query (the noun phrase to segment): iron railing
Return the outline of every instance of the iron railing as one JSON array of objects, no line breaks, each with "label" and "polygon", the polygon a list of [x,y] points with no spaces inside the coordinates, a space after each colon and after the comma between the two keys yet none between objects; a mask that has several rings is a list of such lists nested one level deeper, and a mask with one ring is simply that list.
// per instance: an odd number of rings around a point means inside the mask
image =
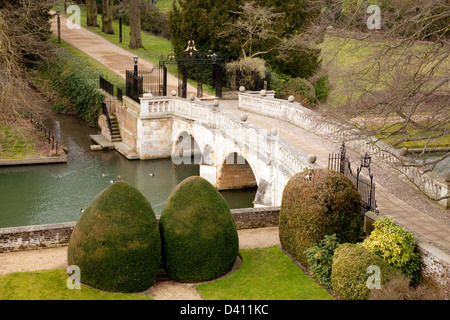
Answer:
[{"label": "iron railing", "polygon": [[126,96],[130,97],[130,98],[139,103],[140,103],[140,98],[143,94],[144,90],[143,89],[143,77],[138,76],[140,75],[135,75],[133,71],[126,70]]},{"label": "iron railing", "polygon": [[368,167],[369,177],[367,178],[362,176],[361,173],[362,168],[368,166],[362,164],[357,170],[355,174],[351,167],[350,161],[346,155],[346,150],[344,142],[338,154],[329,154],[328,165],[328,169],[339,172],[343,174],[352,181],[361,196],[361,204],[362,214],[364,215],[366,212],[371,211],[377,214],[380,212],[377,209],[375,195],[375,184],[373,180],[373,175],[370,171],[370,163]]},{"label": "iron railing", "polygon": [[106,78],[101,75],[100,74],[99,79],[100,88],[107,92],[109,94],[113,96],[114,94],[114,84],[106,79]]}]

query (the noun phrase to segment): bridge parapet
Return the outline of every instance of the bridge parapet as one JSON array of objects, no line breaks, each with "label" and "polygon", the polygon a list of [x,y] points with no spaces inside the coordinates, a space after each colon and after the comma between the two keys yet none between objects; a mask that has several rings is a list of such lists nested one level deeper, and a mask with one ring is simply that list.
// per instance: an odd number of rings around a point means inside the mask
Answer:
[{"label": "bridge parapet", "polygon": [[450,182],[445,180],[445,178],[432,173],[428,173],[418,169],[413,162],[411,166],[411,160],[402,155],[400,151],[389,145],[377,138],[368,136],[364,134],[359,130],[333,120],[325,118],[312,110],[306,108],[297,102],[269,97],[247,92],[239,92],[239,109],[285,121],[299,127],[323,136],[340,144],[345,141],[346,145],[357,151],[361,154],[368,153],[373,156],[377,156],[380,160],[391,164],[395,166],[402,172],[423,192],[446,208],[450,208],[450,199],[448,195],[450,192]]},{"label": "bridge parapet", "polygon": [[256,154],[267,163],[282,171],[284,175],[290,176],[308,168],[317,168],[318,165],[309,163],[306,155],[302,154],[273,132],[267,129],[261,128],[241,120],[240,118],[230,113],[223,112],[222,108],[210,102],[189,101],[189,100],[177,97],[146,97],[141,99],[141,119],[146,118],[157,119],[155,118],[171,117],[180,118],[191,122],[195,122],[195,125],[205,127],[233,142],[238,149],[245,150],[245,153],[252,153]]}]

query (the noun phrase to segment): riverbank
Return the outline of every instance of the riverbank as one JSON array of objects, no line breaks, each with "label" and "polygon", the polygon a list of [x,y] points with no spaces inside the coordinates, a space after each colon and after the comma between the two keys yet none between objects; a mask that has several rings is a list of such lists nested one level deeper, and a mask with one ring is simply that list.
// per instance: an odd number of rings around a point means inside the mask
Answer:
[{"label": "riverbank", "polygon": [[34,126],[29,119],[23,118],[18,118],[13,121],[11,120],[0,125],[0,166],[22,165],[33,164],[56,163],[67,162],[67,157],[61,145],[57,145],[57,143],[54,139],[46,137],[42,129]]}]

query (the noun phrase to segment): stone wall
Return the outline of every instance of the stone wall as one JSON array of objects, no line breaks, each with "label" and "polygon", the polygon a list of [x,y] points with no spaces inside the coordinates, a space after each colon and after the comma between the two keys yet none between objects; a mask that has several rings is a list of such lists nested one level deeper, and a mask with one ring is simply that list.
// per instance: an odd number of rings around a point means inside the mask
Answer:
[{"label": "stone wall", "polygon": [[50,224],[19,227],[3,228],[0,229],[0,252],[20,251],[53,247],[63,246],[67,244],[69,240],[76,223],[69,222],[69,223]]},{"label": "stone wall", "polygon": [[[70,239],[70,236],[75,226],[76,222],[69,222],[67,223],[52,224],[5,228],[0,228],[0,253],[4,252],[19,251],[47,248],[67,245]],[[236,223],[238,229],[247,229],[274,226],[278,226],[279,207],[269,207],[267,208],[254,208],[232,209],[232,213],[235,219]]]}]

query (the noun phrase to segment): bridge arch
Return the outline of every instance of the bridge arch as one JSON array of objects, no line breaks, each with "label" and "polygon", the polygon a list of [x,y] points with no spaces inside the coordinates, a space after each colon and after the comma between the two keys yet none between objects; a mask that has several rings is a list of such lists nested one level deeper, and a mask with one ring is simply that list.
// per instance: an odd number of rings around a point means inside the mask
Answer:
[{"label": "bridge arch", "polygon": [[202,151],[199,144],[192,133],[186,130],[182,130],[176,134],[172,144],[172,149],[171,156],[173,163],[178,164],[196,164],[200,165],[202,162]]},{"label": "bridge arch", "polygon": [[221,163],[219,163],[217,169],[217,173],[216,188],[219,190],[237,189],[250,188],[254,188],[258,187],[257,175],[255,170],[253,166],[248,162],[246,158],[241,155],[237,152],[231,152],[226,155]]}]

